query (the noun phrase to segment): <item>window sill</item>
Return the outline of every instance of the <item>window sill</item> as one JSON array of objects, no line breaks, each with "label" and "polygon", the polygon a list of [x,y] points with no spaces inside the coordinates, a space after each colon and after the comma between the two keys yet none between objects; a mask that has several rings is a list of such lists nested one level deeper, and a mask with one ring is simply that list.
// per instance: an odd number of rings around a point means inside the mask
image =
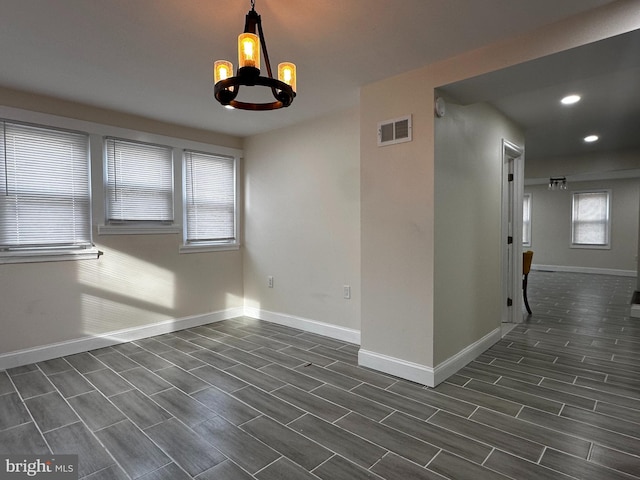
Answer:
[{"label": "window sill", "polygon": [[156,225],[152,226],[134,225],[98,225],[98,235],[129,235],[152,234],[175,234],[181,232],[181,226],[177,225],[168,225],[164,226]]},{"label": "window sill", "polygon": [[80,260],[97,260],[102,253],[96,248],[89,248],[80,250],[52,250],[26,251],[0,252],[0,264],[33,263]]},{"label": "window sill", "polygon": [[575,249],[585,249],[606,250],[610,250],[612,246],[608,245],[600,245],[578,244],[572,244],[571,243],[570,248]]},{"label": "window sill", "polygon": [[241,244],[237,243],[223,243],[219,244],[197,245],[181,245],[179,248],[179,254],[202,253],[220,251],[226,251],[239,250]]}]

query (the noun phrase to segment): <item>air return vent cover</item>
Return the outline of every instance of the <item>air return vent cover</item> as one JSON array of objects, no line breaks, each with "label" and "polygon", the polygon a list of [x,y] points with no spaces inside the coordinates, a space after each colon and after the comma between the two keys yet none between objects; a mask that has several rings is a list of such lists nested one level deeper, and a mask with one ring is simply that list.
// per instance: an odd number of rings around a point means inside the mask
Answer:
[{"label": "air return vent cover", "polygon": [[383,146],[412,141],[412,119],[411,115],[402,117],[381,122],[378,125],[378,146]]}]

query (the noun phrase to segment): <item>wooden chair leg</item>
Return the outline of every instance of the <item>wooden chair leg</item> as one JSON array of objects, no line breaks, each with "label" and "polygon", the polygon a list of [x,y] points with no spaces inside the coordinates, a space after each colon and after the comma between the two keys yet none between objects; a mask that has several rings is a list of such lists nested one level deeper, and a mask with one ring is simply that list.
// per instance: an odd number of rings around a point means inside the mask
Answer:
[{"label": "wooden chair leg", "polygon": [[526,309],[529,315],[533,314],[532,313],[528,301],[527,294],[528,274],[525,274],[523,278],[523,297]]}]

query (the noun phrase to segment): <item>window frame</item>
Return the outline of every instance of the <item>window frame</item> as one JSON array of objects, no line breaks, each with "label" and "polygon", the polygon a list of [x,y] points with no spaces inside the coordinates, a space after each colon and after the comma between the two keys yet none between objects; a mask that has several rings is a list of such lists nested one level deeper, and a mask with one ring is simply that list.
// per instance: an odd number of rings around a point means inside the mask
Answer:
[{"label": "window frame", "polygon": [[[530,248],[532,245],[532,193],[524,193],[523,196],[523,247]],[[524,210],[527,206],[528,223],[526,220],[525,212]],[[528,242],[526,241],[527,235],[525,235],[525,230],[528,234]]]},{"label": "window frame", "polygon": [[[184,149],[182,153],[182,214],[183,232],[181,244],[179,248],[179,253],[196,253],[233,250],[238,250],[241,244],[240,239],[240,185],[239,172],[241,158],[237,155],[232,155],[210,150],[206,151],[202,150]],[[233,163],[234,209],[234,241],[217,241],[190,243],[187,240],[188,230],[187,207],[187,154],[190,152],[230,159]]]},{"label": "window frame", "polygon": [[[243,149],[239,146],[231,146],[239,142],[228,140],[231,145],[217,144],[212,142],[171,136],[165,134],[148,132],[112,125],[0,105],[0,119],[6,119],[11,122],[31,124],[53,129],[81,132],[89,135],[89,165],[90,169],[92,242],[99,244],[100,235],[165,234],[182,234],[183,190],[184,178],[181,159],[185,150],[199,151],[215,155],[234,157],[236,162],[236,246],[202,249],[207,251],[240,249],[242,235],[242,168]],[[101,225],[106,217],[105,204],[104,137],[114,137],[139,141],[153,144],[170,146],[173,150],[174,202],[174,226],[155,228],[146,228],[124,225],[119,228],[114,228],[108,225]],[[84,255],[74,252],[65,255],[60,252],[54,252],[55,258],[41,260],[44,255],[38,255],[33,259],[23,260],[33,262],[87,258],[97,259],[102,253],[95,246]],[[15,263],[24,261],[20,259],[9,259],[6,263]],[[176,244],[176,250],[180,249],[182,241],[178,240]]]},{"label": "window frame", "polygon": [[[64,245],[46,244],[35,246],[15,246],[0,250],[0,264],[33,263],[74,260],[97,259],[101,254],[93,243],[92,180],[91,155],[91,137],[88,132],[46,124],[5,117],[3,114],[0,119],[3,124],[10,124],[44,130],[50,132],[57,132],[78,135],[86,137],[86,150],[83,157],[86,162],[87,178],[87,199],[86,220],[89,226],[87,233],[88,241],[80,243]],[[5,152],[1,152],[3,160]]]},{"label": "window frame", "polygon": [[[98,225],[98,234],[101,235],[123,234],[121,235],[140,234],[174,234],[180,232],[180,225],[176,223],[176,212],[180,211],[177,207],[177,201],[178,193],[176,187],[176,150],[175,146],[130,138],[123,136],[117,136],[105,135],[102,139],[102,163],[103,213],[104,215],[102,224]],[[151,220],[135,220],[109,221],[109,209],[108,142],[110,140],[126,142],[134,144],[165,148],[171,151],[171,163],[172,209],[173,220],[169,221]]]},{"label": "window frame", "polygon": [[[611,250],[611,235],[612,213],[612,189],[597,188],[599,189],[589,189],[573,191],[571,193],[571,212],[570,235],[570,248],[575,249],[584,249],[607,250]],[[575,212],[575,208],[576,196],[584,194],[594,194],[597,193],[605,193],[607,196],[607,215],[605,228],[606,230],[606,243],[602,244],[596,244],[576,243],[574,239],[574,234],[575,230],[574,225],[576,221],[574,216]]]}]

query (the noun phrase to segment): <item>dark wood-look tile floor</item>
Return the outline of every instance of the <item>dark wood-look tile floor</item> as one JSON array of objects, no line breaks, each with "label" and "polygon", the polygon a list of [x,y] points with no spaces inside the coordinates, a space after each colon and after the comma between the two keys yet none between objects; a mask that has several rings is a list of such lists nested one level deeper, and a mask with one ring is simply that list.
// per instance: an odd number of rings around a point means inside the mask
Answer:
[{"label": "dark wood-look tile floor", "polygon": [[529,300],[534,313],[526,323],[515,326],[505,338],[434,390],[356,366],[358,346],[248,318],[239,318],[0,372],[0,453],[78,453],[80,478],[88,480],[165,479],[231,480],[488,479],[640,479],[640,322],[629,317],[629,304],[636,280],[631,278],[534,271],[529,276]]}]

